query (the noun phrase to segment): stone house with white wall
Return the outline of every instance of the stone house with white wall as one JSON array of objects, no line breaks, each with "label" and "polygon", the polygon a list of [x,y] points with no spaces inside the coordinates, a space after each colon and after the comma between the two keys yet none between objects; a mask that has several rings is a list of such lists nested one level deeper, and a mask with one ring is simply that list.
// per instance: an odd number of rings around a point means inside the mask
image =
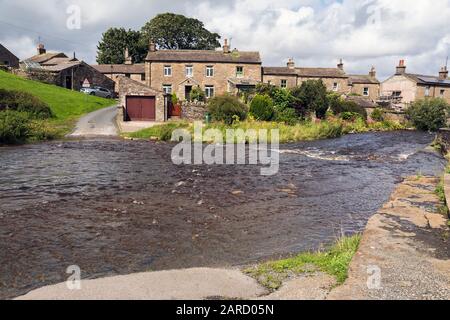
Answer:
[{"label": "stone house with white wall", "polygon": [[395,74],[384,81],[381,85],[381,100],[390,101],[399,108],[403,109],[409,106],[412,102],[426,98],[443,98],[450,104],[450,79],[448,78],[449,74],[447,67],[442,67],[438,75],[437,76],[406,73],[406,65],[404,60],[400,60],[399,64],[396,68]]},{"label": "stone house with white wall", "polygon": [[196,87],[200,87],[205,93],[207,98],[226,93],[236,93],[248,90],[255,87],[262,79],[262,64],[259,52],[254,52],[240,51],[236,49],[231,51],[226,39],[222,50],[157,50],[155,44],[151,43],[149,47],[149,52],[146,58],[145,67],[146,83],[148,87],[158,89],[170,94],[176,94],[179,99],[184,100],[189,100],[191,91]]},{"label": "stone house with white wall", "polygon": [[370,71],[367,75],[349,75],[349,90],[350,94],[359,95],[368,99],[374,102],[378,100],[380,96],[380,82],[376,76],[376,71],[374,67]]}]

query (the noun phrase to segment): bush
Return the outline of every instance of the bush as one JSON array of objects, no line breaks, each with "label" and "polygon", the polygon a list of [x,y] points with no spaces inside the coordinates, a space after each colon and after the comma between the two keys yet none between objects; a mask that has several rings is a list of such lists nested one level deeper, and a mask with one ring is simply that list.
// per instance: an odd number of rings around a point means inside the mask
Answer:
[{"label": "bush", "polygon": [[30,122],[29,115],[24,112],[19,112],[11,110],[6,110],[1,112],[0,113],[0,143],[8,144],[12,144],[19,143],[26,141],[30,134]]},{"label": "bush", "polygon": [[194,88],[193,88],[190,94],[190,97],[191,101],[198,101],[202,102],[205,101],[206,97],[205,93],[199,86]]},{"label": "bush", "polygon": [[441,128],[445,126],[446,122],[446,111],[449,107],[445,100],[438,98],[432,99],[426,99],[417,101],[410,106],[406,111],[406,115],[416,128],[420,130],[431,131],[436,131]]},{"label": "bush", "polygon": [[31,117],[38,119],[42,119],[51,118],[53,115],[49,106],[38,98],[33,95],[26,92],[5,90],[0,88],[0,111],[5,110],[12,110],[20,112],[25,112],[29,113]]},{"label": "bush", "polygon": [[326,115],[329,105],[327,98],[327,90],[322,80],[308,80],[303,82],[300,87],[294,88],[291,92],[297,102],[295,107],[299,115],[304,118],[309,112],[314,112],[319,119],[324,119]]},{"label": "bush", "polygon": [[208,108],[211,115],[214,120],[218,121],[222,121],[228,124],[232,124],[236,118],[241,121],[246,119],[248,110],[246,105],[241,102],[238,98],[231,95],[227,95],[217,96],[211,99],[208,104]]},{"label": "bush", "polygon": [[274,115],[274,111],[273,102],[271,98],[267,95],[261,95],[257,94],[253,99],[250,106],[250,111],[256,120],[265,121],[269,121],[273,119]]},{"label": "bush", "polygon": [[353,112],[344,112],[340,114],[340,118],[343,120],[348,121],[356,121],[358,119],[362,119],[362,117],[359,113]]},{"label": "bush", "polygon": [[380,108],[376,108],[372,113],[371,115],[371,119],[377,122],[383,122],[385,119],[385,112],[384,110]]},{"label": "bush", "polygon": [[350,113],[357,113],[365,120],[367,120],[368,116],[367,112],[365,108],[352,101],[343,100],[343,99],[339,97],[339,98],[332,97],[329,102],[330,106],[330,107],[335,115],[339,115],[345,112]]},{"label": "bush", "polygon": [[285,109],[276,113],[276,118],[275,118],[277,122],[282,122],[288,125],[295,125],[299,120],[296,110],[291,108],[285,108]]},{"label": "bush", "polygon": [[179,101],[178,97],[177,97],[176,93],[173,93],[171,97],[171,101],[173,105],[177,105]]}]

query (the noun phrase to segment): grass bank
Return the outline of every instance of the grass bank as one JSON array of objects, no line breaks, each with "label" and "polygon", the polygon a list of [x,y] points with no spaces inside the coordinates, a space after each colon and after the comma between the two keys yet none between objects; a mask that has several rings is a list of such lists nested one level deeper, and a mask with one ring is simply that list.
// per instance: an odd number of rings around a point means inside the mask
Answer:
[{"label": "grass bank", "polygon": [[32,123],[30,141],[35,141],[60,138],[72,130],[78,118],[85,114],[116,104],[115,101],[87,95],[55,86],[25,79],[0,70],[0,89],[13,90],[27,92],[39,98],[44,102],[48,104],[52,111],[54,117],[46,120],[34,120]]},{"label": "grass bank", "polygon": [[297,275],[308,273],[313,273],[319,271],[329,274],[335,277],[338,284],[342,284],[348,277],[348,270],[350,263],[358,248],[360,243],[361,237],[359,234],[351,237],[343,237],[337,243],[327,250],[315,252],[302,253],[294,257],[282,260],[264,263],[255,267],[244,270],[245,273],[254,278],[262,285],[270,290],[274,291],[280,288],[284,280]]},{"label": "grass bank", "polygon": [[[332,138],[336,138],[349,133],[358,133],[374,131],[388,131],[406,129],[406,126],[396,122],[388,121],[369,123],[359,119],[353,122],[345,121],[336,118],[316,123],[310,122],[299,123],[295,125],[289,125],[282,123],[272,122],[250,121],[239,122],[232,125],[228,125],[219,122],[215,122],[204,126],[204,130],[211,129],[216,129],[222,132],[224,138],[227,129],[242,129],[245,131],[249,129],[258,130],[268,130],[270,135],[270,130],[275,129],[279,129],[280,143],[314,140]],[[133,133],[124,136],[137,139],[154,139],[164,141],[169,141],[172,135],[172,131],[176,129],[186,129],[193,135],[194,128],[192,123],[180,121],[156,126]],[[203,142],[212,142],[206,140]]]}]

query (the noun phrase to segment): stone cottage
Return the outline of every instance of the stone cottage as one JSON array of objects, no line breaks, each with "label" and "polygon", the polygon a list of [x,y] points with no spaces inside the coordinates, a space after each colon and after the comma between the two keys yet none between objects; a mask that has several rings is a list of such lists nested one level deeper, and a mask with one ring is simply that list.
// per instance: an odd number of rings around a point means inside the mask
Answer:
[{"label": "stone cottage", "polygon": [[344,94],[349,92],[349,79],[344,70],[344,65],[341,61],[336,68],[316,68],[296,67],[293,59],[289,59],[286,67],[263,67],[263,82],[266,83],[271,84],[285,88],[292,88],[301,85],[302,82],[309,80],[322,80],[326,86],[328,90]]},{"label": "stone cottage", "polygon": [[384,81],[381,85],[381,100],[390,101],[399,108],[403,109],[410,105],[414,101],[429,97],[432,98],[443,98],[450,104],[450,82],[448,70],[446,66],[441,68],[440,72],[436,76],[430,75],[424,75],[408,73],[406,71],[406,65],[404,60],[400,60],[399,64],[396,68],[395,74]]},{"label": "stone cottage", "polygon": [[349,84],[350,90],[348,91],[352,94],[357,95],[364,97],[373,102],[377,101],[380,96],[380,81],[377,79],[375,67],[373,67],[367,75],[349,75]]},{"label": "stone cottage", "polygon": [[40,44],[37,49],[37,55],[25,60],[21,64],[23,75],[31,79],[40,81],[60,86],[72,90],[78,91],[82,88],[84,83],[88,83],[92,86],[99,86],[110,90],[114,90],[114,82],[110,79],[89,65],[84,62],[79,60],[74,56],[70,59],[66,54],[59,52],[47,52],[44,45]]},{"label": "stone cottage", "polygon": [[14,68],[18,68],[19,66],[19,59],[5,47],[1,44],[0,45],[0,66],[4,66]]},{"label": "stone cottage", "polygon": [[119,92],[118,81],[118,77],[122,76],[127,77],[133,80],[141,83],[146,84],[145,63],[134,64],[133,60],[129,53],[129,49],[125,49],[125,64],[109,64],[93,65],[91,66],[104,75],[116,82],[115,92]]},{"label": "stone cottage", "polygon": [[248,90],[255,87],[257,83],[261,82],[261,76],[262,64],[259,52],[251,52],[239,51],[235,49],[231,51],[226,39],[222,50],[157,50],[155,44],[151,43],[149,47],[149,52],[146,58],[145,66],[146,82],[147,86],[162,90],[166,93],[170,94],[175,93],[180,100],[189,100],[191,91],[196,87],[200,87],[205,93],[207,98],[226,93],[236,93]]}]

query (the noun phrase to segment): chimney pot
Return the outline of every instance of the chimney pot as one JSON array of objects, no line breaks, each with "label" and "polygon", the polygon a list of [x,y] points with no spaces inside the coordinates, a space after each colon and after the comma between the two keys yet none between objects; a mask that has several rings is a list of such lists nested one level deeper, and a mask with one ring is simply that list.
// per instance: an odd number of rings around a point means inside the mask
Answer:
[{"label": "chimney pot", "polygon": [[295,62],[293,58],[289,58],[287,65],[288,68],[290,69],[294,69],[295,67]]},{"label": "chimney pot", "polygon": [[149,47],[149,52],[156,52],[156,44],[152,41],[154,40],[150,40]]},{"label": "chimney pot", "polygon": [[338,66],[337,64],[338,69],[342,70],[343,72],[344,70],[344,66],[343,59],[340,59]]},{"label": "chimney pot", "polygon": [[399,61],[399,64],[396,69],[396,75],[402,75],[406,73],[406,69],[405,60],[404,61],[403,59]]},{"label": "chimney pot", "polygon": [[439,73],[439,80],[447,80],[448,78],[449,72],[446,66],[445,66],[443,67],[442,67],[440,72]]},{"label": "chimney pot", "polygon": [[374,66],[373,65],[369,73],[369,76],[373,78],[376,78],[376,70]]},{"label": "chimney pot", "polygon": [[38,55],[45,54],[46,52],[46,50],[44,44],[40,43],[37,48]]}]

